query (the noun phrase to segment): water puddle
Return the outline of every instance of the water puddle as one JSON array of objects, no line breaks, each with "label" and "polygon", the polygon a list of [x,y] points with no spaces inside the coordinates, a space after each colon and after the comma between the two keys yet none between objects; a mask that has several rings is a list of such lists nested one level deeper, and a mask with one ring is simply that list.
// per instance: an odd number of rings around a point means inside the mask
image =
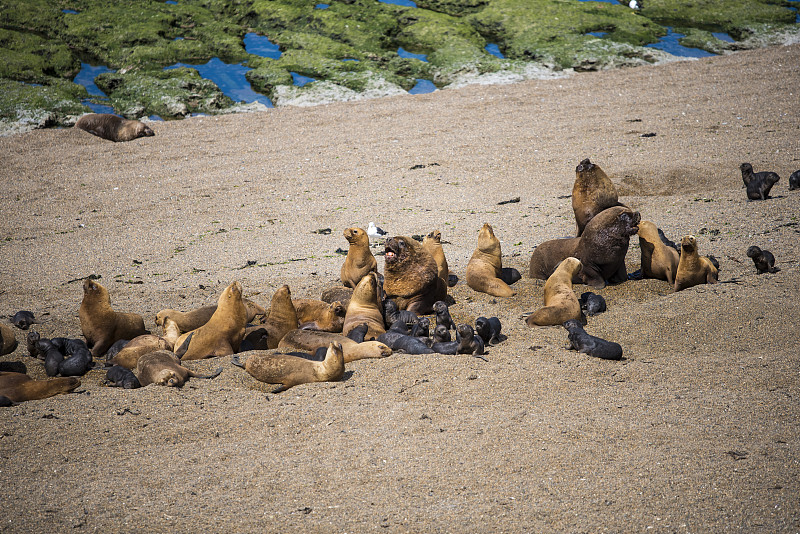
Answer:
[{"label": "water puddle", "polygon": [[74,10],[68,9],[62,9],[62,13],[69,14],[79,14],[79,12]]},{"label": "water puddle", "polygon": [[278,59],[281,57],[282,53],[279,48],[279,46],[273,43],[265,36],[259,35],[255,33],[247,33],[244,38],[243,41],[247,53],[263,57]]},{"label": "water puddle", "polygon": [[501,59],[505,59],[505,57],[501,52],[498,45],[494,43],[490,43],[485,46],[485,50],[490,54],[495,56]]},{"label": "water puddle", "polygon": [[667,52],[673,55],[681,57],[709,57],[717,55],[701,49],[686,47],[678,43],[678,40],[685,35],[676,33],[672,31],[672,27],[667,27],[668,33],[656,43],[645,45],[648,47],[659,49]]},{"label": "water puddle", "polygon": [[259,102],[268,107],[274,107],[269,98],[254,91],[245,77],[245,73],[252,69],[239,64],[226,64],[218,58],[213,58],[207,64],[196,65],[179,63],[163,68],[167,70],[182,67],[189,67],[197,70],[201,77],[210,80],[215,83],[224,94],[236,102]]},{"label": "water puddle", "polygon": [[589,32],[584,35],[586,35],[593,36],[599,38],[601,38],[605,36],[609,32],[597,31],[595,32]]},{"label": "water puddle", "polygon": [[84,86],[89,94],[89,95],[95,98],[81,100],[81,103],[87,106],[95,113],[114,113],[114,109],[110,105],[93,102],[98,100],[107,101],[108,97],[103,91],[98,88],[94,82],[95,77],[101,74],[106,73],[117,72],[112,69],[101,65],[95,66],[85,63],[81,63],[81,69],[73,80],[74,83]]},{"label": "water puddle", "polygon": [[378,0],[382,3],[390,4],[395,5],[407,7],[417,7],[416,3],[411,0]]},{"label": "water puddle", "polygon": [[413,59],[417,59],[424,62],[428,62],[427,55],[423,54],[416,54],[409,52],[405,50],[400,46],[397,51],[398,55],[403,58]]},{"label": "water puddle", "polygon": [[315,5],[315,9],[326,9],[330,7],[330,4],[320,3]]},{"label": "water puddle", "polygon": [[300,87],[304,86],[317,80],[313,78],[301,75],[295,72],[290,72],[293,79],[293,85]]},{"label": "water puddle", "polygon": [[722,32],[712,32],[712,36],[713,36],[718,39],[725,42],[734,43],[735,41],[729,34]]},{"label": "water puddle", "polygon": [[416,84],[413,88],[408,91],[409,94],[424,94],[433,92],[437,90],[436,86],[434,85],[432,81],[424,79],[416,79]]}]

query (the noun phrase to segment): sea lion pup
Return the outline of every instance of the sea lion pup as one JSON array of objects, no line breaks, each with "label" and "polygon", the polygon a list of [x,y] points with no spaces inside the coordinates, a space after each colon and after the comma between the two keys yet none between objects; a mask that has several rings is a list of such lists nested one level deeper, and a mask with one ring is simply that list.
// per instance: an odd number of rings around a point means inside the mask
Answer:
[{"label": "sea lion pup", "polygon": [[569,344],[567,348],[575,350],[598,358],[610,360],[620,360],[622,357],[622,347],[617,343],[607,341],[591,335],[586,332],[579,321],[573,319],[563,323],[564,328],[569,332]]},{"label": "sea lion pup", "polygon": [[245,332],[247,321],[247,313],[242,298],[242,286],[238,281],[234,281],[224,289],[218,300],[217,309],[207,323],[197,329],[182,335],[177,339],[174,345],[176,355],[183,360],[190,360],[229,355],[238,351]]},{"label": "sea lion pup", "polygon": [[361,323],[361,324],[352,329],[351,330],[346,337],[358,343],[361,343],[365,341],[365,336],[368,331],[368,327],[367,323]]},{"label": "sea lion pup", "polygon": [[757,246],[753,245],[748,248],[746,252],[747,256],[753,259],[754,264],[757,269],[758,274],[767,273],[765,272],[774,273],[780,271],[780,269],[774,266],[775,260],[774,256],[770,251],[761,249]]},{"label": "sea lion pup", "polygon": [[346,310],[338,300],[330,303],[321,300],[311,299],[291,299],[296,311],[298,322],[301,328],[334,332],[342,332]]},{"label": "sea lion pup", "polygon": [[13,372],[0,372],[0,396],[3,396],[15,403],[31,400],[36,400],[48,398],[61,393],[68,393],[80,386],[81,381],[74,377],[69,377],[57,378],[46,380],[35,380],[26,374]]},{"label": "sea lion pup", "polygon": [[789,190],[800,189],[800,169],[791,174],[789,181]]},{"label": "sea lion pup", "polygon": [[263,321],[263,325],[267,330],[269,336],[268,341],[269,348],[273,349],[277,347],[280,340],[287,332],[297,328],[299,324],[297,314],[291,296],[291,292],[288,285],[282,285],[273,295],[270,307]]},{"label": "sea lion pup", "polygon": [[356,342],[342,334],[309,330],[297,329],[287,333],[278,345],[278,350],[296,350],[313,353],[321,347],[326,347],[333,342],[340,344],[343,348],[345,364],[362,359],[384,358],[392,354],[392,350],[385,344],[375,341]]},{"label": "sea lion pup", "polygon": [[478,235],[478,245],[467,265],[466,274],[467,285],[475,291],[482,292],[497,297],[508,297],[516,295],[515,291],[510,288],[503,278],[502,257],[500,242],[495,236],[491,225],[485,222]]},{"label": "sea lion pup", "polygon": [[651,221],[640,221],[638,234],[641,253],[641,265],[643,277],[664,280],[673,285],[679,261],[679,254],[673,247],[667,246],[662,238],[658,228]]},{"label": "sea lion pup", "polygon": [[640,214],[622,206],[616,206],[605,210],[597,215],[587,224],[581,237],[577,238],[556,239],[544,242],[535,249],[531,257],[529,274],[532,278],[547,279],[564,259],[571,256],[579,259],[583,266],[572,283],[584,283],[599,289],[605,287],[606,283],[620,283],[627,280],[625,257],[628,249],[630,236],[637,233]]},{"label": "sea lion pup", "polygon": [[[238,354],[232,360],[233,364],[243,368],[252,376],[259,381],[272,384],[282,384],[272,393],[279,393],[299,384],[313,382],[340,381],[344,374],[345,364],[342,345],[332,341],[328,346],[325,358],[322,362],[313,361],[299,356],[287,354],[258,351],[254,351]],[[245,363],[241,363],[241,358],[246,358]]]},{"label": "sea lion pup", "polygon": [[418,338],[411,335],[406,325],[402,320],[398,320],[390,326],[387,331],[378,336],[377,341],[385,344],[391,348],[393,352],[404,353],[412,355],[425,354],[430,354],[435,352],[427,344]]},{"label": "sea lion pup", "polygon": [[222,371],[222,367],[210,375],[200,375],[181,365],[179,359],[174,353],[164,350],[159,350],[142,356],[139,360],[134,373],[142,386],[154,384],[171,387],[182,387],[189,377],[212,379],[219,375]]},{"label": "sea lion pup", "polygon": [[436,301],[433,306],[433,310],[435,315],[436,325],[443,325],[447,330],[456,329],[456,324],[449,312],[449,308],[444,301]]},{"label": "sea lion pup", "polygon": [[451,342],[452,338],[448,328],[441,324],[437,324],[432,335],[432,340],[434,343],[439,342]]},{"label": "sea lion pup", "polygon": [[576,177],[572,192],[572,204],[577,226],[577,237],[581,236],[588,222],[599,213],[608,208],[615,206],[625,206],[619,203],[617,191],[613,183],[601,168],[593,163],[587,158],[581,161],[576,168]]},{"label": "sea lion pup", "polygon": [[84,341],[79,339],[58,338],[54,338],[49,341],[65,356],[58,363],[57,375],[66,376],[81,376],[87,373],[93,366],[93,360],[88,347]]},{"label": "sea lion pup", "polygon": [[501,341],[500,335],[502,327],[500,320],[496,317],[487,318],[482,316],[476,319],[475,328],[476,333],[481,337],[484,343],[488,345],[498,343]]},{"label": "sea lion pup", "polygon": [[605,299],[600,295],[590,292],[585,292],[580,296],[579,301],[582,311],[588,316],[593,316],[606,311],[607,308]]},{"label": "sea lion pup", "polygon": [[38,324],[33,313],[26,310],[22,310],[17,312],[12,316],[10,318],[12,324],[18,328],[22,330],[26,330],[33,324]]},{"label": "sea lion pup", "polygon": [[433,257],[437,265],[438,271],[438,275],[445,283],[448,287],[452,287],[456,285],[458,277],[450,274],[448,264],[444,254],[441,242],[441,233],[438,229],[430,232],[423,239],[422,244]]},{"label": "sea lion pup", "polygon": [[15,336],[14,330],[8,325],[0,323],[0,355],[10,354],[16,350],[18,343]]},{"label": "sea lion pup", "polygon": [[137,138],[147,136],[155,136],[153,130],[143,123],[139,121],[126,119],[112,114],[99,114],[95,113],[85,115],[79,118],[75,125],[75,127],[86,131],[101,138],[116,142],[130,141]]},{"label": "sea lion pup", "polygon": [[527,317],[526,322],[529,326],[544,326],[561,325],[566,321],[572,319],[580,319],[582,313],[580,305],[572,287],[573,279],[581,268],[581,263],[577,258],[569,257],[562,261],[556,270],[548,279],[544,287],[544,307]]},{"label": "sea lion pup", "polygon": [[409,328],[418,321],[418,317],[416,313],[406,310],[399,310],[396,302],[392,299],[387,299],[383,301],[383,314],[385,325],[391,325],[396,321],[401,319],[407,324]]},{"label": "sea lion pup", "polygon": [[342,332],[345,336],[354,328],[363,323],[367,323],[368,329],[366,339],[373,340],[386,331],[382,310],[382,304],[379,294],[379,289],[377,273],[369,272],[357,285],[350,300],[345,317]]},{"label": "sea lion pup", "polygon": [[105,384],[110,387],[120,387],[126,389],[133,389],[141,387],[141,384],[135,374],[129,369],[119,365],[115,365],[108,370],[106,375]]},{"label": "sea lion pup", "polygon": [[[165,309],[158,312],[155,319],[155,323],[159,326],[164,326],[164,321],[168,317],[174,320],[181,332],[188,332],[201,327],[208,321],[217,309],[217,305],[210,305],[186,312],[182,312],[171,309]],[[247,311],[247,323],[252,322],[256,316],[265,314],[266,310],[261,306],[249,299],[242,299]]]},{"label": "sea lion pup", "polygon": [[695,235],[687,235],[682,238],[681,244],[682,250],[676,274],[674,289],[677,291],[705,283],[715,284],[718,280],[718,270],[708,258],[699,256]]},{"label": "sea lion pup", "polygon": [[744,184],[747,190],[747,196],[749,200],[765,200],[769,198],[769,193],[774,184],[778,182],[780,178],[778,174],[773,172],[762,172],[754,173],[751,163],[741,163],[740,168]]},{"label": "sea lion pup", "polygon": [[383,288],[387,298],[394,298],[400,310],[408,310],[420,315],[431,313],[433,303],[439,300],[445,300],[447,296],[447,285],[438,275],[438,268],[432,255],[419,243],[410,237],[404,236],[395,236],[385,241],[385,263]]},{"label": "sea lion pup", "polygon": [[94,358],[104,355],[111,345],[120,339],[132,339],[140,335],[150,333],[145,329],[143,319],[139,314],[115,312],[112,308],[108,290],[96,281],[87,278],[83,284],[84,295],[79,310],[80,325],[84,336]]},{"label": "sea lion pup", "polygon": [[239,352],[243,352],[253,350],[269,350],[269,337],[267,329],[261,326],[251,326],[246,328],[245,336],[241,342]]},{"label": "sea lion pup", "polygon": [[346,228],[343,233],[349,244],[348,252],[340,272],[340,277],[345,287],[355,288],[364,276],[371,272],[377,272],[377,262],[370,249],[369,242],[369,238],[366,231],[361,228],[356,227]]},{"label": "sea lion pup", "polygon": [[460,344],[458,350],[458,354],[470,354],[485,361],[488,361],[483,355],[485,351],[485,345],[482,338],[478,335],[476,335],[471,325],[463,323],[465,324],[458,324],[457,331]]}]

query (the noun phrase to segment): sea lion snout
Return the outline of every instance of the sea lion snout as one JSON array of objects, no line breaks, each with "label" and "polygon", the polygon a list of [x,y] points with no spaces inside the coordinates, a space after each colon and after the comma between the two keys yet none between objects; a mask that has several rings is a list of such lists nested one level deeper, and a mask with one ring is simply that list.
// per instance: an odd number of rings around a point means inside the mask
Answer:
[{"label": "sea lion snout", "polygon": [[591,163],[589,158],[585,158],[587,159],[582,160],[576,168],[576,172],[581,173],[579,172],[584,172],[589,171],[594,168],[595,164]]}]

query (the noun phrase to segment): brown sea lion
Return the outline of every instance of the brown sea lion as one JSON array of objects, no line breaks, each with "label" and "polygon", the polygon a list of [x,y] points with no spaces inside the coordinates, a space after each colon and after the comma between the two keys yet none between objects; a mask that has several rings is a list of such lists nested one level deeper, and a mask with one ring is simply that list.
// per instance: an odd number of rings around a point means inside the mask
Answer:
[{"label": "brown sea lion", "polygon": [[476,291],[499,297],[510,297],[517,294],[503,279],[502,256],[500,242],[494,234],[491,225],[485,222],[478,235],[478,245],[467,266],[466,273],[467,285]]},{"label": "brown sea lion", "polygon": [[287,333],[278,345],[278,350],[298,350],[313,353],[321,347],[326,347],[332,342],[340,344],[343,349],[345,363],[363,359],[383,358],[392,354],[392,350],[386,345],[377,341],[369,341],[357,342],[341,334],[309,330],[297,329]]},{"label": "brown sea lion", "polygon": [[140,121],[127,119],[111,114],[99,114],[95,113],[85,115],[79,118],[75,125],[75,127],[86,131],[101,138],[117,142],[129,141],[141,137],[155,135],[152,129]]},{"label": "brown sea lion", "polygon": [[222,367],[211,375],[200,375],[181,365],[179,359],[174,353],[164,350],[160,350],[143,355],[139,360],[134,372],[142,387],[153,384],[171,387],[182,387],[189,377],[203,378],[208,379],[216,377],[222,372]]},{"label": "brown sea lion", "polygon": [[93,280],[87,278],[83,284],[84,295],[80,307],[79,314],[81,329],[94,358],[102,356],[119,339],[130,339],[149,333],[145,328],[143,319],[139,314],[115,312],[111,307],[109,292],[100,284]]},{"label": "brown sea lion", "polygon": [[529,326],[542,326],[561,325],[566,321],[573,319],[580,320],[582,315],[581,308],[577,297],[573,291],[573,279],[581,269],[581,262],[576,258],[568,256],[548,279],[544,287],[544,307],[535,312],[527,317],[526,322]]},{"label": "brown sea lion", "polygon": [[345,309],[346,310],[349,304],[349,301],[352,296],[353,288],[349,288],[344,286],[334,286],[324,290],[322,293],[320,298],[325,302],[332,303],[336,301],[340,302]]},{"label": "brown sea lion", "polygon": [[0,355],[5,355],[14,352],[18,345],[13,328],[0,322]]},{"label": "brown sea lion", "polygon": [[620,283],[628,280],[625,262],[630,236],[637,233],[640,214],[622,206],[616,206],[605,210],[597,215],[587,224],[581,237],[577,238],[556,239],[544,242],[535,249],[531,257],[529,274],[531,278],[547,279],[564,259],[571,256],[579,259],[583,267],[573,280],[573,283],[584,283],[600,289],[608,283]]},{"label": "brown sea lion", "polygon": [[369,238],[365,230],[357,227],[352,227],[344,230],[344,236],[349,243],[349,249],[344,263],[341,269],[340,277],[345,287],[355,288],[362,278],[370,272],[377,272],[377,262],[370,249],[369,242]]},{"label": "brown sea lion", "polygon": [[342,332],[345,336],[353,329],[363,323],[367,323],[368,327],[366,339],[371,340],[376,338],[385,331],[381,293],[377,273],[372,272],[363,277],[355,289],[349,303],[345,317]]},{"label": "brown sea lion", "polygon": [[336,301],[328,303],[321,300],[311,299],[292,299],[293,304],[296,311],[299,325],[304,328],[333,332],[341,332],[343,328],[346,309],[340,302]]},{"label": "brown sea lion", "polygon": [[438,272],[438,276],[444,281],[446,285],[450,286],[449,273],[449,267],[442,248],[441,239],[441,232],[438,230],[433,230],[424,237],[422,243],[423,247],[431,254],[437,264]]},{"label": "brown sea lion", "polygon": [[283,285],[274,294],[272,298],[271,305],[263,322],[263,326],[268,330],[268,344],[270,349],[276,348],[281,338],[289,331],[298,328],[299,324],[297,314],[291,298],[291,293],[288,285]]},{"label": "brown sea lion", "polygon": [[576,179],[573,186],[572,195],[572,205],[575,216],[577,228],[577,236],[580,237],[589,221],[600,212],[610,207],[617,206],[625,206],[618,202],[618,194],[613,183],[601,168],[593,163],[587,157],[576,168]]},{"label": "brown sea lion", "polygon": [[[272,393],[282,392],[296,385],[313,382],[336,381],[341,380],[344,374],[344,363],[342,345],[331,342],[328,347],[325,359],[321,362],[314,361],[295,355],[261,351],[252,351],[239,354],[233,358],[232,363],[243,368],[252,376],[262,382],[282,385]],[[244,364],[240,363],[242,359],[246,359]]]},{"label": "brown sea lion", "polygon": [[0,372],[0,395],[5,397],[16,403],[31,400],[36,400],[48,398],[61,393],[68,393],[80,386],[81,382],[78,378],[72,377],[63,377],[46,380],[35,380],[26,374],[14,372]]},{"label": "brown sea lion", "polygon": [[638,234],[641,253],[641,263],[642,273],[645,278],[652,278],[668,281],[671,286],[674,282],[679,260],[679,255],[677,251],[663,242],[659,234],[658,228],[651,221],[640,221]]},{"label": "brown sea lion", "polygon": [[178,357],[184,360],[200,359],[217,356],[225,356],[237,352],[244,336],[247,322],[247,311],[242,299],[242,286],[238,281],[234,281],[223,291],[218,300],[217,309],[207,323],[197,329],[191,331],[180,336],[175,343],[175,352]]},{"label": "brown sea lion", "polygon": [[166,317],[164,327],[164,337],[151,334],[138,336],[129,342],[113,357],[108,362],[114,365],[118,365],[132,370],[136,368],[139,358],[145,354],[160,350],[164,350],[173,351],[175,343],[180,336],[180,332],[176,323],[171,318]]},{"label": "brown sea lion", "polygon": [[431,313],[433,304],[439,300],[446,300],[447,294],[447,284],[438,275],[438,268],[432,255],[419,243],[410,237],[402,236],[397,236],[386,240],[385,247],[384,289],[387,298],[395,299],[399,309],[411,311],[420,315]]},{"label": "brown sea lion", "polygon": [[[188,332],[201,327],[208,321],[217,309],[217,305],[209,305],[187,312],[182,312],[171,309],[165,309],[158,312],[155,319],[155,323],[160,326],[164,326],[164,320],[168,317],[174,320],[181,332]],[[257,315],[263,315],[267,312],[263,307],[254,302],[249,299],[243,299],[247,312],[247,323],[252,322]]]},{"label": "brown sea lion", "polygon": [[706,283],[713,284],[717,283],[718,279],[718,270],[708,258],[699,256],[696,238],[692,235],[687,235],[682,238],[681,243],[681,252],[676,274],[674,286],[676,292],[697,285]]}]

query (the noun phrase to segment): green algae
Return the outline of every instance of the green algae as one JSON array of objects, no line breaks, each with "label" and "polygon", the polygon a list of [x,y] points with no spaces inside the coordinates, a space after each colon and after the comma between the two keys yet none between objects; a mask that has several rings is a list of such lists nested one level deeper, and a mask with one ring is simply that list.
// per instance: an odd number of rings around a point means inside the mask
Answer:
[{"label": "green algae", "polygon": [[30,129],[74,124],[76,117],[90,110],[79,101],[88,96],[84,87],[58,79],[51,79],[48,86],[35,86],[23,82],[0,79],[0,135],[4,132],[24,131]]}]

